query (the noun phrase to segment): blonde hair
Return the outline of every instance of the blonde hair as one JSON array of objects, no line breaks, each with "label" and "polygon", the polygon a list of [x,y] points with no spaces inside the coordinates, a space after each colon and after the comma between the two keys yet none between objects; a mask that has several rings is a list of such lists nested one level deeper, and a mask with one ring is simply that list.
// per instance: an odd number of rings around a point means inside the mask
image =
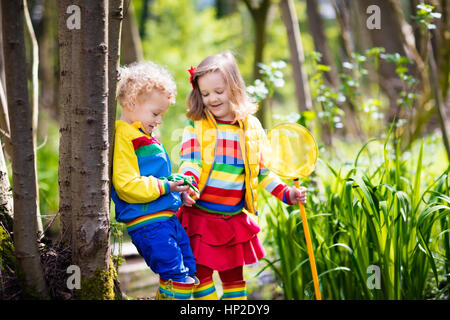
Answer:
[{"label": "blonde hair", "polygon": [[132,111],[136,105],[136,101],[139,95],[150,92],[151,90],[156,89],[168,94],[171,104],[175,102],[176,92],[176,85],[171,74],[162,66],[149,61],[148,62],[134,63],[124,67],[119,68],[119,80],[117,86],[117,97],[119,102],[122,107]]},{"label": "blonde hair", "polygon": [[222,75],[229,89],[230,104],[232,111],[234,114],[234,120],[241,120],[257,111],[258,105],[251,100],[247,94],[245,84],[238,68],[238,66],[234,56],[229,50],[218,54],[207,57],[198,65],[192,78],[193,89],[189,94],[187,98],[187,103],[188,109],[187,116],[194,121],[206,118],[202,98],[198,84],[198,79],[204,75],[211,72],[219,71]]}]

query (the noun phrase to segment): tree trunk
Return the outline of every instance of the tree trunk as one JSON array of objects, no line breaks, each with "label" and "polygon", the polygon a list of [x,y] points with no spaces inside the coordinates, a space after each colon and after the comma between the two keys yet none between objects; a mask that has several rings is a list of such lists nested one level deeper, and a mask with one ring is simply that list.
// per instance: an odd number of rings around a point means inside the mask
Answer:
[{"label": "tree trunk", "polygon": [[343,60],[347,59],[348,61],[352,61],[352,54],[354,50],[354,45],[353,40],[351,35],[351,31],[348,12],[349,11],[346,4],[344,0],[336,0],[331,2],[335,11],[337,21],[340,27],[341,33],[341,45],[344,57]]},{"label": "tree trunk", "polygon": [[[7,104],[5,88],[4,67],[3,50],[0,50],[0,137],[1,137],[0,141],[3,142],[3,147],[4,155],[6,159],[11,159],[12,149],[10,138],[10,131],[8,114],[7,109]],[[0,32],[0,48],[3,48],[3,39],[2,32]],[[0,13],[0,26],[1,24],[1,12]],[[1,10],[1,4],[0,9]]]},{"label": "tree trunk", "polygon": [[72,214],[71,173],[72,169],[71,164],[71,117],[72,107],[76,102],[73,98],[73,94],[74,88],[72,84],[76,72],[80,72],[78,68],[72,68],[72,62],[75,66],[76,51],[71,49],[80,44],[75,42],[74,36],[79,34],[79,31],[71,30],[67,27],[66,22],[67,17],[66,10],[72,4],[72,0],[58,0],[58,32],[59,54],[59,84],[60,132],[59,155],[58,180],[59,190],[59,205],[61,242],[66,245],[70,246],[72,239]]},{"label": "tree trunk", "polygon": [[216,3],[216,10],[217,14],[216,15],[219,19],[226,16],[231,14],[237,10],[237,0],[217,0]]},{"label": "tree trunk", "polygon": [[324,74],[326,80],[332,87],[337,88],[338,86],[338,78],[337,69],[327,44],[327,40],[325,35],[322,18],[319,11],[318,4],[315,0],[306,0],[307,7],[307,11],[309,30],[313,39],[315,50],[321,53],[322,57],[320,63],[326,65],[330,67],[330,71]]},{"label": "tree trunk", "polygon": [[292,71],[296,89],[295,92],[297,99],[299,113],[312,109],[312,104],[307,75],[303,69],[304,59],[304,55],[300,30],[294,3],[294,0],[281,0],[280,7],[283,21],[286,27],[290,51],[291,55]]},{"label": "tree trunk", "polygon": [[78,67],[80,71],[80,78],[73,79],[72,86],[79,88],[72,98],[77,101],[71,114],[72,160],[71,182],[72,186],[72,262],[80,267],[81,275],[81,289],[77,294],[80,299],[114,299],[114,285],[112,273],[114,269],[110,262],[109,241],[109,200],[108,143],[108,26],[108,0],[99,1],[83,0],[80,2],[81,12],[81,29],[79,30],[81,45],[77,47],[72,47],[72,51],[78,51]]},{"label": "tree trunk", "polygon": [[[37,136],[39,108],[39,81],[38,77],[39,63],[39,50],[37,41],[31,20],[28,7],[26,0],[23,0],[24,8],[24,14],[26,29],[30,39],[30,43],[32,48],[32,58],[32,71],[31,75],[32,91],[31,89],[32,97],[31,102],[32,108],[32,118],[33,144],[35,149],[34,152],[36,155],[37,141]],[[36,186],[37,216],[37,229],[40,235],[43,236],[43,228],[39,204],[39,189],[37,173],[35,182]],[[37,165],[35,162],[35,166],[37,169]],[[36,163],[36,157],[35,160]]]},{"label": "tree trunk", "polygon": [[[142,0],[142,7],[139,25],[139,35],[141,39],[145,39],[147,36],[146,27],[146,23],[149,16],[149,10],[150,2],[153,0]],[[123,12],[122,15],[122,20],[123,18]],[[123,3],[122,6],[123,8]]]},{"label": "tree trunk", "polygon": [[126,65],[135,62],[144,61],[143,52],[135,15],[134,8],[132,0],[124,0],[124,7],[123,24],[122,29],[121,40],[122,44],[121,49],[122,64]]},{"label": "tree trunk", "polygon": [[[259,70],[258,64],[264,62],[264,50],[266,42],[266,32],[269,21],[269,10],[271,6],[271,0],[264,0],[260,1],[259,6],[255,6],[255,4],[250,0],[243,0],[249,11],[251,15],[253,21],[254,27],[254,51],[253,74],[253,80],[260,79],[261,77]],[[264,100],[256,114],[256,116],[261,122],[263,126],[267,125],[265,112],[266,106]]]},{"label": "tree trunk", "polygon": [[448,162],[450,163],[450,145],[449,138],[447,126],[446,115],[444,111],[444,106],[440,88],[437,74],[438,74],[437,68],[432,47],[431,44],[431,40],[428,43],[428,48],[429,52],[428,56],[429,60],[429,72],[431,81],[431,85],[434,97],[435,106],[438,117],[440,127],[443,138],[443,142],[447,155]]},{"label": "tree trunk", "polygon": [[[108,124],[109,134],[108,139],[110,148],[108,157],[109,161],[109,167],[108,171],[111,175],[112,165],[112,159],[114,143],[114,133],[116,114],[117,103],[116,94],[120,56],[121,47],[120,43],[123,17],[123,0],[109,0],[109,11],[108,52],[108,93],[109,91],[108,100]],[[148,4],[148,0],[144,1]]]},{"label": "tree trunk", "polygon": [[39,104],[41,110],[43,109],[48,110],[53,119],[59,119],[58,88],[59,85],[58,80],[59,67],[58,66],[58,40],[57,9],[59,0],[45,0],[44,13],[40,25],[40,33],[36,27],[38,36],[39,50],[39,68],[40,90]]},{"label": "tree trunk", "polygon": [[25,294],[30,297],[41,298],[48,298],[48,292],[44,278],[37,243],[37,229],[36,216],[37,208],[36,197],[37,193],[35,183],[29,183],[36,181],[36,173],[31,118],[27,81],[24,30],[24,6],[22,1],[2,1],[2,22],[4,59],[5,63],[6,88],[9,117],[13,147],[12,161],[14,206],[14,242],[18,266],[25,289]]},{"label": "tree trunk", "polygon": [[12,152],[12,146],[10,136],[10,129],[8,113],[7,99],[3,84],[3,81],[0,81],[0,135],[1,139],[0,139],[4,146],[4,149],[6,154],[6,158],[11,158]]},{"label": "tree trunk", "polygon": [[[370,30],[366,28],[365,29],[373,47],[384,47],[386,53],[398,53],[403,56],[407,56],[407,52],[405,48],[401,34],[402,32],[398,21],[388,1],[380,0],[359,0],[358,4],[362,14],[368,18],[366,11],[368,6],[372,5],[376,5],[380,7],[381,29],[374,29]],[[386,62],[382,59],[379,64],[380,86],[388,97],[390,103],[386,120],[391,123],[397,113],[398,106],[397,101],[399,98],[399,94],[403,89],[401,81],[395,71],[395,66],[391,63]]]},{"label": "tree trunk", "polygon": [[0,222],[3,226],[5,230],[9,232],[13,232],[13,200],[12,196],[10,183],[5,159],[2,146],[0,144]]},{"label": "tree trunk", "polygon": [[441,48],[435,54],[440,57],[441,63],[438,67],[439,73],[439,82],[441,85],[441,91],[444,99],[446,99],[448,94],[450,91],[450,39],[450,3],[446,0],[441,0],[441,13],[442,11],[441,26],[440,38]]}]

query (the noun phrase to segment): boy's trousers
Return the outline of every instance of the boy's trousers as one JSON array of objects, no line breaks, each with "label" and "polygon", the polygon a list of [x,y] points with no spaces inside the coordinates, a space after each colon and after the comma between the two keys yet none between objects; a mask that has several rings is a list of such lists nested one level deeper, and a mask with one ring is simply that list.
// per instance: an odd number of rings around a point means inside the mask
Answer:
[{"label": "boy's trousers", "polygon": [[191,249],[188,237],[175,214],[169,219],[164,221],[151,223],[140,228],[129,232],[133,243],[136,246],[139,253],[145,260],[150,269],[159,275],[161,279],[183,282],[187,276],[195,277],[196,267],[194,256]]}]

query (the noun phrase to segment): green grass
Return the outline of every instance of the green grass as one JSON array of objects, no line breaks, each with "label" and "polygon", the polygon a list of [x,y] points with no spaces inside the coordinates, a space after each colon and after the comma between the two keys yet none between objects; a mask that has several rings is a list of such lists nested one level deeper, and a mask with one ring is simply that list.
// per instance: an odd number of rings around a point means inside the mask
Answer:
[{"label": "green grass", "polygon": [[[322,161],[316,175],[307,179],[303,184],[310,190],[306,208],[312,239],[323,299],[423,299],[444,297],[449,283],[449,225],[450,209],[449,168],[434,178],[424,168],[424,145],[420,145],[414,156],[401,154],[398,148],[391,148],[387,139],[377,155],[371,154],[366,159],[366,145],[355,155],[353,163],[347,161],[346,165],[334,166]],[[267,224],[266,245],[273,246],[273,251],[266,260],[267,266],[272,269],[278,278],[286,299],[314,299],[313,285],[301,220],[297,206],[287,206],[263,193],[262,213]],[[372,274],[369,266],[378,266],[380,271],[380,288],[369,288],[368,281]]]}]

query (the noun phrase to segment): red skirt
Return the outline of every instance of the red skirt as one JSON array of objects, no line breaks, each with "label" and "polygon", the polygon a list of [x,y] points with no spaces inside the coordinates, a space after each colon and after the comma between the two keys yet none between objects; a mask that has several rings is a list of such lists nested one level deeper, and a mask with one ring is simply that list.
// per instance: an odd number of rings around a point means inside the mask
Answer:
[{"label": "red skirt", "polygon": [[218,271],[230,270],[239,266],[255,263],[265,255],[265,251],[258,239],[257,234],[260,230],[259,226],[244,212],[231,216],[226,216],[219,214],[212,214],[195,207],[190,207],[182,206],[177,214],[181,224],[188,234],[192,251],[196,260],[196,263]]}]

